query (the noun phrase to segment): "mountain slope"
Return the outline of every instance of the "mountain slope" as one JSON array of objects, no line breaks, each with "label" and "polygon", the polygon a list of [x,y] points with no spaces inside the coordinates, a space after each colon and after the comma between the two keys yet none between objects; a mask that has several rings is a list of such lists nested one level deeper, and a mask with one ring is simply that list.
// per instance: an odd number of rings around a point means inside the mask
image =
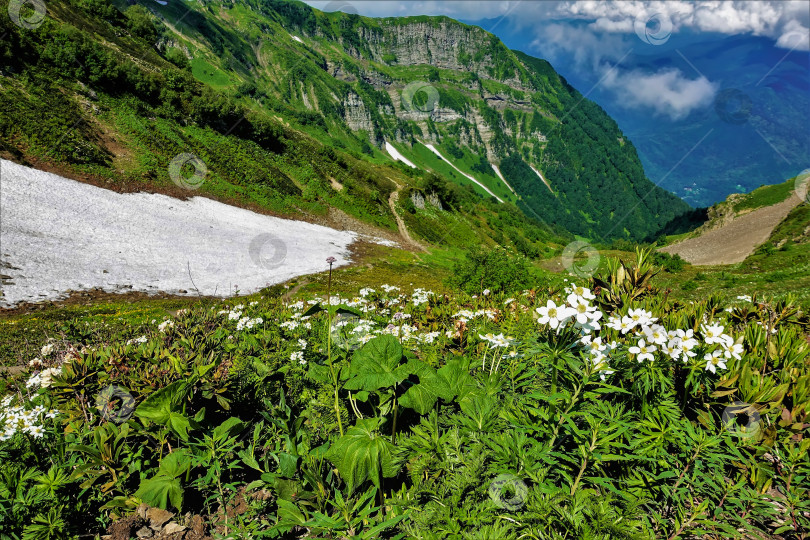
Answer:
[{"label": "mountain slope", "polygon": [[[510,51],[490,33],[442,17],[371,19],[339,13],[322,13],[298,2],[248,0],[199,4],[170,0],[165,6],[151,1],[132,6],[117,3],[118,10],[99,0],[49,2],[49,17],[39,29],[24,31],[4,21],[5,38],[0,51],[10,67],[3,75],[2,100],[10,106],[0,116],[0,133],[6,153],[19,161],[32,158],[69,163],[96,174],[167,184],[166,165],[178,153],[198,155],[210,173],[203,189],[214,195],[241,199],[281,213],[325,214],[331,206],[378,226],[395,229],[396,221],[387,203],[397,180],[417,190],[435,181],[426,179],[433,171],[446,183],[473,184],[462,175],[470,175],[503,200],[512,200],[534,221],[591,238],[647,238],[688,207],[684,203],[646,180],[634,149],[603,110],[571,88],[546,62]],[[431,144],[464,172],[460,175],[416,161],[417,169],[395,164],[382,148],[392,141],[403,151]],[[449,207],[467,212],[482,204],[496,215],[502,211],[494,201],[477,201],[468,191],[442,185]],[[491,167],[495,164],[518,194],[516,199]],[[541,171],[552,187],[552,194],[531,167]],[[494,235],[483,224],[479,232],[489,242]],[[454,226],[452,219],[435,221],[442,228]],[[42,125],[42,112],[54,112]],[[334,190],[333,180],[347,189]]]},{"label": "mountain slope", "polygon": [[779,184],[763,186],[747,194],[732,194],[726,200],[708,209],[708,220],[685,239],[665,247],[660,251],[679,255],[685,260],[696,265],[716,265],[740,263],[745,260],[760,246],[772,250],[788,242],[802,243],[806,242],[807,206],[797,193],[796,186],[807,182],[806,174]]}]

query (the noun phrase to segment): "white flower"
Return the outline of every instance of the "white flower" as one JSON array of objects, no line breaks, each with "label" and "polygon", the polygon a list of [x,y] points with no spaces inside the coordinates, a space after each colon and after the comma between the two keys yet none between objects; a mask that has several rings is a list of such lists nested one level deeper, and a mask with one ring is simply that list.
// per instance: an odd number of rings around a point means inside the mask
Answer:
[{"label": "white flower", "polygon": [[31,376],[26,383],[26,387],[29,388],[35,387],[40,385],[41,383],[41,379],[39,374]]},{"label": "white flower", "polygon": [[704,357],[707,362],[705,370],[715,373],[717,368],[726,369],[725,359],[721,355],[723,351],[717,350],[709,354],[708,352]]},{"label": "white flower", "polygon": [[301,350],[305,350],[307,346],[307,341],[303,339],[298,339],[298,343]]},{"label": "white flower", "polygon": [[744,349],[742,343],[733,343],[724,350],[724,357],[727,359],[734,358],[740,361],[742,353],[744,352]]},{"label": "white flower", "polygon": [[658,319],[653,317],[651,312],[648,312],[640,308],[637,309],[630,309],[628,312],[628,316],[631,321],[631,328],[637,325],[640,326],[647,326]]},{"label": "white flower", "polygon": [[41,356],[46,357],[52,353],[54,349],[54,345],[52,344],[45,344],[41,349]]},{"label": "white flower", "polygon": [[540,324],[548,324],[553,330],[564,324],[576,313],[571,309],[563,305],[558,307],[553,301],[549,299],[546,306],[542,306],[534,310],[541,316],[536,320]]},{"label": "white flower", "polygon": [[490,295],[491,291],[489,289],[485,289],[482,294],[485,296],[486,296]]},{"label": "white flower", "polygon": [[596,298],[594,294],[587,288],[579,285],[575,285],[568,289],[565,289],[576,295],[588,300],[592,300]]},{"label": "white flower", "polygon": [[701,327],[701,331],[707,344],[718,344],[722,343],[724,339],[722,336],[724,328],[723,326],[715,324],[716,325],[710,325],[703,324]]},{"label": "white flower", "polygon": [[44,389],[50,386],[52,381],[52,377],[56,375],[61,375],[62,369],[61,367],[57,368],[50,368],[43,371],[40,375],[40,384]]},{"label": "white flower", "polygon": [[158,330],[162,332],[165,332],[167,328],[172,328],[175,326],[173,321],[169,320],[167,320],[158,325]]},{"label": "white flower", "polygon": [[741,295],[736,297],[738,301],[739,300],[747,302],[752,302],[752,297],[748,295]]},{"label": "white flower", "polygon": [[662,346],[662,351],[668,356],[674,360],[677,360],[681,355],[683,351],[681,347],[681,340],[677,338],[672,338],[674,339],[669,340],[666,345]]},{"label": "white flower", "polygon": [[652,342],[658,345],[662,345],[667,343],[668,337],[666,330],[663,326],[656,324],[651,325],[653,326],[643,328],[642,331],[647,339]]},{"label": "white flower", "polygon": [[298,352],[293,352],[290,356],[290,360],[293,361],[297,361],[302,365],[306,364],[306,359],[305,361],[303,351],[296,351]]},{"label": "white flower", "polygon": [[637,346],[633,346],[628,349],[630,353],[638,355],[637,360],[639,363],[645,360],[653,361],[654,359],[653,353],[657,350],[655,346],[651,344],[646,344],[644,339],[640,339]]},{"label": "white flower", "polygon": [[568,296],[567,300],[574,313],[577,323],[584,324],[591,320],[593,314],[596,310],[596,306],[591,306],[587,300],[574,294]]},{"label": "white flower", "polygon": [[635,326],[636,322],[632,318],[627,316],[623,316],[617,326],[616,330],[620,330],[622,334],[627,334]]},{"label": "white flower", "polygon": [[25,427],[25,431],[29,433],[31,435],[36,438],[41,438],[44,434],[44,430],[41,426],[37,425],[32,425],[26,428]]},{"label": "white flower", "polygon": [[591,354],[597,357],[603,357],[603,352],[607,350],[607,345],[602,343],[602,337],[597,337],[593,338],[589,335],[585,335],[580,341]]}]

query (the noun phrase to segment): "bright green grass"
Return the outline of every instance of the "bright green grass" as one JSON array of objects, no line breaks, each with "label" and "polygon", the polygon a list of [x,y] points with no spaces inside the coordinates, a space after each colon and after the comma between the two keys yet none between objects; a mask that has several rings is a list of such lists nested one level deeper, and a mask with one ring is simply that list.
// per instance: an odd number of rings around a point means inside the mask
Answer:
[{"label": "bright green grass", "polygon": [[192,73],[196,79],[211,86],[220,88],[229,86],[233,84],[231,77],[225,72],[216,67],[199,57],[196,57],[191,60]]},{"label": "bright green grass", "polygon": [[[471,186],[474,191],[485,197],[492,197],[485,190],[461,174],[444,161],[440,159],[425,146],[421,144],[417,144],[413,148],[412,154],[416,156],[415,164],[420,165],[424,168],[431,170],[461,185]],[[440,152],[447,157],[447,151],[443,149],[439,148]],[[493,189],[493,193],[499,193]]]},{"label": "bright green grass", "polygon": [[794,192],[794,179],[790,179],[780,184],[769,185],[758,188],[746,195],[738,202],[733,207],[733,211],[738,212],[742,210],[751,209],[774,205],[783,201]]}]

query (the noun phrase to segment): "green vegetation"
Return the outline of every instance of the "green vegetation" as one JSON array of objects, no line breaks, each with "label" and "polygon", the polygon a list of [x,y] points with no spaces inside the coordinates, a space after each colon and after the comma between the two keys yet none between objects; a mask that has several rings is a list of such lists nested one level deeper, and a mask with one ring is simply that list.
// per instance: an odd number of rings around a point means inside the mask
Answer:
[{"label": "green vegetation", "polygon": [[[490,33],[443,18],[373,19],[339,13],[322,13],[298,2],[215,1],[202,6],[161,5],[148,0],[132,5],[117,1],[114,6],[81,0],[55,0],[42,27],[25,31],[3,18],[1,54],[9,63],[2,76],[1,152],[20,161],[47,160],[69,171],[119,181],[169,185],[165,167],[178,152],[193,152],[207,164],[210,174],[200,192],[240,204],[255,205],[282,214],[324,215],[328,207],[337,207],[355,217],[389,229],[395,225],[385,200],[392,190],[390,160],[379,150],[385,141],[404,140],[417,155],[422,137],[431,133],[461,169],[471,173],[493,191],[531,216],[581,236],[640,239],[652,235],[687,207],[645,180],[631,144],[617,144],[620,132],[603,111],[565,84],[546,62],[509,51]],[[392,36],[404,26],[429,22],[430,31],[464,33],[478,46],[458,53],[469,58],[467,68],[441,69],[426,64],[400,65]],[[415,94],[415,106],[427,106],[434,90],[440,107],[457,113],[456,118],[435,122],[397,116],[388,85],[400,90],[412,81],[431,84]],[[484,191],[431,155],[416,160],[422,170],[392,175],[402,185],[431,170],[488,198]],[[558,191],[553,199],[524,162],[549,164],[544,171]],[[520,197],[516,198],[487,166],[487,154],[508,163],[501,168]],[[479,87],[520,104],[497,110],[481,99]],[[346,123],[350,114],[364,116],[369,127],[355,131]],[[486,143],[471,116],[479,113],[493,137]],[[518,90],[508,83],[516,77],[533,91]],[[348,188],[336,193],[328,187],[332,178]],[[374,34],[378,39],[366,42],[358,36]],[[332,76],[327,64],[346,76]],[[550,142],[536,139],[541,132]]]},{"label": "green vegetation", "polygon": [[793,304],[760,298],[736,302],[730,311],[714,297],[687,306],[659,292],[648,254],[640,251],[637,265],[609,262],[590,290],[580,285],[485,295],[442,294],[381,284],[344,298],[341,276],[329,282],[331,303],[309,291],[288,300],[279,287],[236,301],[189,300],[188,308],[147,321],[151,313],[121,315],[145,320],[126,335],[68,322],[44,344],[27,372],[3,380],[1,417],[5,426],[0,443],[0,534],[11,537],[66,538],[116,529],[130,536],[150,520],[137,517],[139,504],[172,510],[172,527],[191,526],[212,535],[265,538],[328,537],[394,538],[446,538],[483,533],[499,538],[575,536],[666,538],[772,536],[799,538],[808,529],[810,456],[804,430],[810,408],[807,331],[810,319]]},{"label": "green vegetation", "polygon": [[780,184],[762,186],[749,193],[742,196],[734,202],[732,209],[736,212],[749,209],[754,209],[773,205],[783,201],[794,193],[794,180],[792,179]]}]

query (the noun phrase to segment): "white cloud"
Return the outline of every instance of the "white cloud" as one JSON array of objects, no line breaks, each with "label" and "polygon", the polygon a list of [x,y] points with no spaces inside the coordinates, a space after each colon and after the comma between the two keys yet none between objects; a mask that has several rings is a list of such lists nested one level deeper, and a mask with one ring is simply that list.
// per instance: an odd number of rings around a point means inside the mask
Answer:
[{"label": "white cloud", "polygon": [[679,69],[665,69],[650,74],[640,70],[624,71],[618,68],[608,68],[603,75],[602,84],[617,94],[620,99],[616,102],[626,108],[648,108],[658,114],[667,116],[674,120],[682,119],[694,110],[705,108],[711,105],[719,86],[704,77],[689,79]]},{"label": "white cloud", "polygon": [[810,30],[805,26],[810,18],[807,0],[775,1],[719,1],[689,2],[682,0],[653,1],[647,2],[614,0],[598,1],[559,2],[556,11],[557,16],[593,21],[592,27],[600,31],[630,33],[635,21],[645,22],[654,17],[662,18],[672,23],[672,31],[677,32],[684,29],[706,32],[717,32],[730,35],[747,34],[770,37],[776,41],[778,46],[791,49],[810,50]]},{"label": "white cloud", "polygon": [[394,1],[390,0],[364,1],[339,0],[330,2],[322,0],[306,0],[315,8],[331,10],[343,5],[361,14],[370,16],[443,15],[470,20],[502,17],[517,25],[541,25],[564,19],[577,19],[590,22],[594,31],[633,34],[636,19],[644,21],[656,15],[668,18],[672,23],[672,32],[678,32],[685,29],[707,32],[717,32],[730,35],[745,33],[769,37],[776,41],[777,46],[789,49],[810,50],[810,12],[807,0],[750,0],[708,0],[700,2],[681,0],[591,0],[565,1],[473,0],[446,1],[438,0]]},{"label": "white cloud", "polygon": [[677,120],[685,117],[695,110],[710,106],[720,86],[701,76],[695,79],[688,78],[680,69],[666,68],[656,71],[647,71],[640,69],[630,69],[620,66],[621,62],[631,49],[631,41],[637,39],[618,34],[592,32],[589,26],[575,26],[570,24],[557,23],[547,25],[538,30],[538,37],[529,47],[553,63],[573,60],[575,69],[594,74],[594,80],[599,80],[600,87],[616,95],[618,104],[625,108],[645,109],[662,116]]}]

